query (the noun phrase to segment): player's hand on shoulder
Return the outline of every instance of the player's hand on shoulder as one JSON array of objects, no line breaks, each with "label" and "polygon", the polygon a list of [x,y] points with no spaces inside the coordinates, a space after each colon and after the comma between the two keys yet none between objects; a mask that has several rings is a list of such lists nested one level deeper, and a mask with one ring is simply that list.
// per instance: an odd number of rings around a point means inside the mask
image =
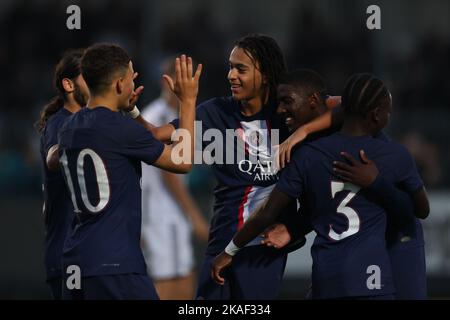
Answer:
[{"label": "player's hand on shoulder", "polygon": [[361,161],[358,161],[352,157],[349,153],[345,152],[341,152],[341,156],[349,162],[347,163],[339,161],[333,161],[333,169],[337,176],[347,182],[349,182],[364,188],[368,187],[374,182],[377,177],[379,172],[377,167],[375,163],[371,160],[368,157],[365,153],[364,150],[360,150],[359,155]]},{"label": "player's hand on shoulder", "polygon": [[287,228],[284,224],[280,223],[276,223],[268,228],[262,235],[264,239],[260,242],[269,247],[273,247],[279,249],[285,247],[291,240],[291,236]]},{"label": "player's hand on shoulder", "polygon": [[277,158],[278,162],[278,168],[282,169],[290,162],[292,150],[295,146],[303,141],[308,135],[306,130],[303,126],[300,127],[290,136],[282,143],[279,145]]},{"label": "player's hand on shoulder", "polygon": [[233,257],[224,252],[223,252],[216,256],[211,265],[211,276],[217,284],[223,285],[225,283],[225,279],[221,274],[222,271],[231,264],[232,260]]},{"label": "player's hand on shoulder", "polygon": [[170,89],[171,89],[181,102],[191,100],[196,100],[198,92],[199,81],[202,70],[202,64],[198,64],[195,74],[193,68],[193,62],[191,57],[186,57],[186,55],[182,55],[176,58],[175,63],[175,79],[173,79],[168,75],[164,74],[163,77],[166,81]]},{"label": "player's hand on shoulder", "polygon": [[325,102],[326,106],[328,109],[332,109],[336,107],[341,105],[342,99],[342,97],[340,96],[328,96]]}]

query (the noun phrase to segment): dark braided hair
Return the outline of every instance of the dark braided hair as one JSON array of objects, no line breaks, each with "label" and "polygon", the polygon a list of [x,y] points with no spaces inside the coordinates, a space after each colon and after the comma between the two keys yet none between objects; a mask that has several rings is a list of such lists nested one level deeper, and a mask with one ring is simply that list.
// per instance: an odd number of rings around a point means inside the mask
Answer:
[{"label": "dark braided hair", "polygon": [[355,74],[349,78],[342,95],[342,103],[344,111],[348,114],[356,115],[364,117],[371,111],[389,99],[390,94],[386,86],[382,81],[371,74],[365,73],[358,74]]},{"label": "dark braided hair", "polygon": [[67,95],[61,81],[66,78],[73,80],[81,74],[81,59],[85,50],[79,49],[75,49],[66,51],[61,59],[56,66],[54,75],[53,84],[57,94],[41,111],[39,120],[34,124],[39,133],[44,129],[47,121],[50,117],[63,107],[65,102],[67,102]]},{"label": "dark braided hair", "polygon": [[282,52],[279,46],[275,40],[268,36],[260,34],[249,34],[236,41],[234,45],[242,49],[243,49],[261,73],[261,74],[267,78],[269,94],[269,102],[276,102],[276,90],[282,76],[286,71],[286,63]]}]

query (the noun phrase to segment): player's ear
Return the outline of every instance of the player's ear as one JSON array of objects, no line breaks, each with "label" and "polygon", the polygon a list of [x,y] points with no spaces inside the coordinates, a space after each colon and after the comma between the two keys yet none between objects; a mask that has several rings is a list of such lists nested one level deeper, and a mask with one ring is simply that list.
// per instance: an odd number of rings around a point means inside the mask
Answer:
[{"label": "player's ear", "polygon": [[124,84],[124,79],[121,77],[115,80],[115,88],[118,95],[119,93],[119,95],[123,92]]},{"label": "player's ear", "polygon": [[379,123],[381,119],[380,118],[380,111],[381,111],[379,107],[377,107],[371,111],[370,114],[371,118],[375,123]]},{"label": "player's ear", "polygon": [[319,105],[320,97],[318,93],[312,93],[308,98],[308,99],[311,109],[315,109]]},{"label": "player's ear", "polygon": [[74,90],[74,84],[72,80],[68,78],[63,78],[61,81],[63,87],[66,93],[72,93]]}]

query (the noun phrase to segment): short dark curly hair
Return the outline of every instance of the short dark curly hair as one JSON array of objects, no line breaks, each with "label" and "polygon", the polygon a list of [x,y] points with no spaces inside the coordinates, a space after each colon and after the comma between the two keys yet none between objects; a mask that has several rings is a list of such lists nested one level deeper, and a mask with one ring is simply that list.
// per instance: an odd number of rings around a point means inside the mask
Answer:
[{"label": "short dark curly hair", "polygon": [[280,80],[280,84],[290,85],[306,89],[305,92],[308,95],[319,93],[320,97],[324,100],[327,90],[325,81],[321,75],[315,71],[310,69],[296,69],[286,73],[282,76]]},{"label": "short dark curly hair", "polygon": [[103,93],[110,84],[114,75],[118,72],[125,72],[128,68],[131,59],[125,50],[117,45],[104,43],[102,44],[96,44],[88,48],[83,55],[81,62],[81,69],[82,75],[90,91],[91,95],[95,95]]}]

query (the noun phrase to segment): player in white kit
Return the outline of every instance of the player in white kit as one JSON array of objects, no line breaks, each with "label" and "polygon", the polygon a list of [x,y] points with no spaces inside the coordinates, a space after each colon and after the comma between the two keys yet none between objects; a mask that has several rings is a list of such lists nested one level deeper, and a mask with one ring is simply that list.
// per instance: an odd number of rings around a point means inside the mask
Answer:
[{"label": "player in white kit", "polygon": [[[192,244],[192,232],[200,240],[206,242],[208,237],[208,225],[189,193],[182,177],[142,163],[142,247],[149,274],[153,280],[157,291],[161,299],[176,300],[193,299],[196,280],[194,269],[194,254]],[[176,96],[171,92],[166,83],[161,82],[161,96],[149,104],[142,113],[143,117],[155,126],[165,125],[178,116],[178,102]],[[174,75],[173,58],[168,58],[161,64],[162,74]]]}]

